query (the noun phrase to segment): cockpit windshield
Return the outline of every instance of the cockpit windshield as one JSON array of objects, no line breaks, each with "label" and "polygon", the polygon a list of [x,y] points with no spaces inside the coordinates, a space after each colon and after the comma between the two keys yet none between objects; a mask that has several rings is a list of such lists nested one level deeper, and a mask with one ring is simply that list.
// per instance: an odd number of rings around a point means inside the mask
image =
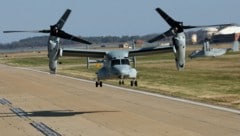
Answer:
[{"label": "cockpit windshield", "polygon": [[112,60],[111,64],[112,66],[116,65],[120,65],[120,59],[114,59],[116,60]]},{"label": "cockpit windshield", "polygon": [[115,59],[111,61],[111,64],[112,66],[117,65],[129,65],[130,63],[128,59]]},{"label": "cockpit windshield", "polygon": [[128,59],[121,59],[121,64],[129,65],[130,64]]}]

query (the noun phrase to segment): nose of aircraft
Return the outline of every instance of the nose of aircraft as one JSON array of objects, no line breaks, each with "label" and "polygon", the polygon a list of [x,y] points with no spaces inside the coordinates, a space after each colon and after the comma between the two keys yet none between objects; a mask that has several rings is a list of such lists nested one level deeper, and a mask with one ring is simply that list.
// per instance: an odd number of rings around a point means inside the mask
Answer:
[{"label": "nose of aircraft", "polygon": [[124,66],[126,65],[119,65],[117,66],[118,65],[114,66],[115,75],[116,74],[120,76],[125,76],[129,75],[129,66],[128,65]]}]

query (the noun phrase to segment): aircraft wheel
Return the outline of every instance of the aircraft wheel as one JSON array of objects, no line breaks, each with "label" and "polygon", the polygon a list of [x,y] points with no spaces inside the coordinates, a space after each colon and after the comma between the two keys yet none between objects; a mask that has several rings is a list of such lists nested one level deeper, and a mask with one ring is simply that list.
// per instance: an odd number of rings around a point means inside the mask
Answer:
[{"label": "aircraft wheel", "polygon": [[50,72],[50,74],[56,74],[56,69],[51,69]]},{"label": "aircraft wheel", "polygon": [[132,82],[131,80],[130,85],[133,86],[134,82],[133,84],[133,80]]},{"label": "aircraft wheel", "polygon": [[138,86],[138,83],[136,79],[134,82],[135,87],[136,86]]},{"label": "aircraft wheel", "polygon": [[99,82],[100,87],[102,87],[102,81]]},{"label": "aircraft wheel", "polygon": [[120,80],[119,83],[119,85],[124,85],[124,80]]},{"label": "aircraft wheel", "polygon": [[96,86],[97,88],[99,84],[97,80],[95,86],[96,84]]}]

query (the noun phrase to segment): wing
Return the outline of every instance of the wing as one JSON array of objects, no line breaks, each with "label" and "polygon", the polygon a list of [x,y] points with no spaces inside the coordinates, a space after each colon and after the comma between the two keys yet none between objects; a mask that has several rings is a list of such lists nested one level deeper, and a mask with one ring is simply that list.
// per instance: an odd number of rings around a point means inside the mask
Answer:
[{"label": "wing", "polygon": [[107,53],[107,51],[95,50],[89,50],[73,49],[63,49],[63,56],[67,56],[80,57],[87,57],[100,58],[104,58],[104,57]]},{"label": "wing", "polygon": [[173,52],[173,47],[171,46],[165,46],[161,47],[157,46],[158,47],[149,47],[141,48],[137,50],[130,50],[129,53],[129,57],[136,56],[150,55],[160,53],[164,53]]}]

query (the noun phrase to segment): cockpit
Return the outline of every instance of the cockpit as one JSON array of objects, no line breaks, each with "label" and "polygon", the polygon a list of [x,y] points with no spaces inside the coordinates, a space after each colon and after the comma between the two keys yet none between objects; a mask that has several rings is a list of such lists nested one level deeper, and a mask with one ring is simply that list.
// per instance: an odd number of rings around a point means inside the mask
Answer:
[{"label": "cockpit", "polygon": [[114,59],[112,60],[111,61],[111,66],[118,65],[130,65],[130,63],[128,59]]}]

